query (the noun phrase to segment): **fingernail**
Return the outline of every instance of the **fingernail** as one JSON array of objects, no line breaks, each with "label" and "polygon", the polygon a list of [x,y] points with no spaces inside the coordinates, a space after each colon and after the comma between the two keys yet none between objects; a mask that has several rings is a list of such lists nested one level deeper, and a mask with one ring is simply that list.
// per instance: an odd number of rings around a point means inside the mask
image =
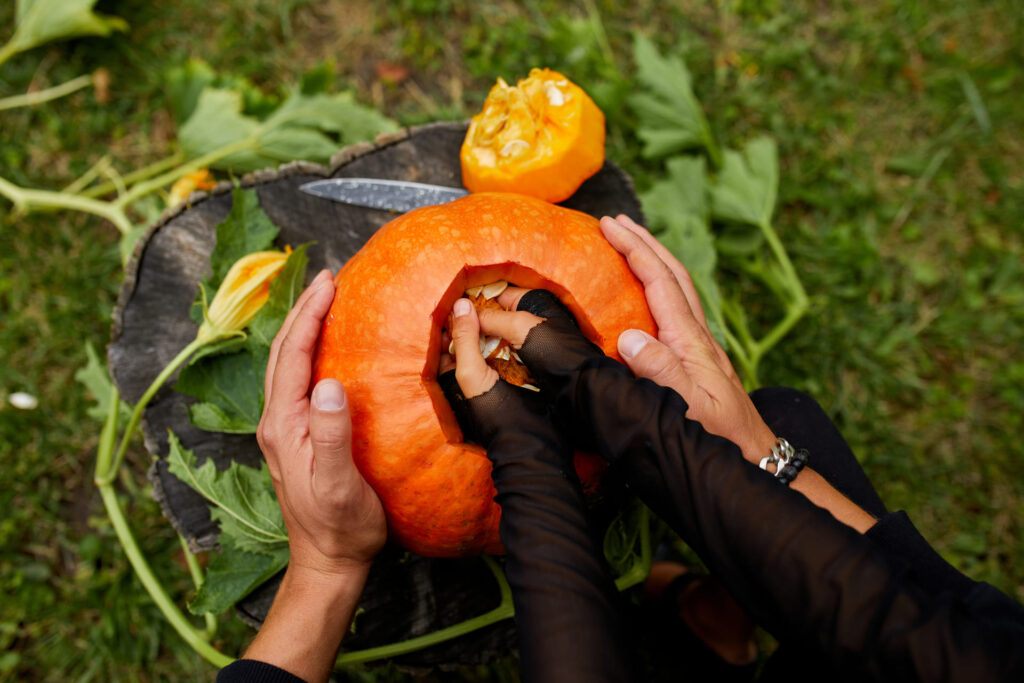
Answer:
[{"label": "fingernail", "polygon": [[339,411],[345,406],[346,396],[344,389],[341,383],[333,379],[326,379],[321,381],[315,386],[312,398],[313,402],[317,409],[324,411]]},{"label": "fingernail", "polygon": [[618,341],[618,345],[620,352],[625,358],[632,359],[638,354],[649,341],[649,336],[645,333],[639,330],[627,330],[621,334]]},{"label": "fingernail", "polygon": [[624,230],[626,229],[625,226],[616,219],[609,216],[606,217],[608,223],[612,225],[613,227]]},{"label": "fingernail", "polygon": [[471,304],[468,299],[458,299],[455,303],[453,309],[453,313],[456,318],[464,316],[470,312]]}]

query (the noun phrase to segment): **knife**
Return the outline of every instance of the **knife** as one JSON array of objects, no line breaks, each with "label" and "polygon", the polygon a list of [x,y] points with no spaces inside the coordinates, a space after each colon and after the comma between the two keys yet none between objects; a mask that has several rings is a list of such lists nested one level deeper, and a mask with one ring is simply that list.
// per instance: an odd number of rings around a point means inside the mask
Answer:
[{"label": "knife", "polygon": [[305,193],[339,202],[376,209],[405,212],[422,207],[446,203],[469,194],[465,189],[405,181],[367,178],[335,178],[308,182],[298,188]]}]

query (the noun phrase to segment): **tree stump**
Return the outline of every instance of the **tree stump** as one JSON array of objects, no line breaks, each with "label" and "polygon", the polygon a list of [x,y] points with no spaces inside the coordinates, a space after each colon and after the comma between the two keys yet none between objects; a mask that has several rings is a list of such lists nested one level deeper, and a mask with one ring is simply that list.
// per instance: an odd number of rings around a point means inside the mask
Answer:
[{"label": "tree stump", "polygon": [[[210,274],[209,259],[215,240],[215,227],[231,210],[231,183],[224,182],[209,193],[194,193],[185,204],[167,212],[136,246],[114,314],[109,363],[117,387],[125,401],[136,402],[159,371],[195,336],[196,327],[187,314],[202,280]],[[329,168],[303,161],[245,176],[240,185],[256,188],[261,206],[280,229],[279,244],[316,243],[309,251],[311,275],[326,267],[335,273],[394,213],[346,205],[307,195],[297,190],[302,183],[327,177],[376,177],[461,187],[459,151],[466,129],[466,123],[438,123],[421,126],[343,149],[333,157]],[[427,559],[389,545],[376,560],[361,599],[355,633],[345,639],[344,651],[358,650],[414,638],[482,614],[499,604],[499,593],[492,574],[481,558]],[[176,432],[184,447],[194,450],[200,464],[210,457],[221,470],[233,460],[254,467],[263,459],[254,436],[206,432],[191,425],[186,408],[192,399],[172,391],[173,379],[161,388],[146,410],[142,426],[145,448],[156,457],[148,474],[163,512],[195,552],[215,549],[219,532],[204,498],[166,471],[168,428]],[[483,663],[508,653],[515,641],[514,624],[509,619],[450,641],[396,658],[398,664],[414,668]],[[603,168],[562,205],[598,216],[626,213],[642,223],[641,210],[629,176],[608,161]],[[276,576],[237,605],[239,617],[257,629],[266,615],[281,578]]]}]

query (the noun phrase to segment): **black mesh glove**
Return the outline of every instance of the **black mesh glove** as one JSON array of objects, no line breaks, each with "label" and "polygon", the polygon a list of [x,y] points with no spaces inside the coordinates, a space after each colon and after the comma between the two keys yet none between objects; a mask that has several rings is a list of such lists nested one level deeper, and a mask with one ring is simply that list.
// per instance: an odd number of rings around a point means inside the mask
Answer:
[{"label": "black mesh glove", "polygon": [[524,681],[632,681],[626,642],[617,608],[618,594],[587,522],[582,491],[572,466],[572,452],[568,440],[558,432],[540,395],[500,381],[488,391],[467,401],[461,396],[452,371],[441,376],[440,383],[454,408],[461,427],[486,448],[501,509],[500,536],[508,554],[505,570],[513,594]]},{"label": "black mesh glove", "polygon": [[573,423],[577,432],[588,435],[589,445],[613,465],[606,476],[618,477],[688,542],[746,610],[782,642],[804,644],[823,655],[850,679],[1002,681],[1024,679],[1024,620],[985,618],[952,593],[929,594],[906,564],[883,554],[877,546],[745,460],[734,443],[707,433],[698,423],[684,419],[688,404],[675,392],[633,376],[626,367],[604,356],[600,349],[585,339],[549,293],[537,290],[524,295],[518,307],[549,319],[530,330],[519,352],[540,388],[554,400],[557,412]]}]

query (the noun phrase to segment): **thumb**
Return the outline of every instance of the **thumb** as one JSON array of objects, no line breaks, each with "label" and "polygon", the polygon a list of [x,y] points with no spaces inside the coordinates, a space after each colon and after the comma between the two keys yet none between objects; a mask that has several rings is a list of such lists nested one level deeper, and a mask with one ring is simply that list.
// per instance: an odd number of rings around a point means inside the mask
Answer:
[{"label": "thumb", "polygon": [[465,398],[470,399],[486,392],[498,381],[497,373],[486,364],[479,347],[480,329],[479,321],[475,309],[469,300],[464,298],[456,301],[453,310],[452,335],[456,366],[456,380]]},{"label": "thumb", "polygon": [[336,379],[326,378],[317,383],[312,393],[310,405],[309,431],[314,459],[314,470],[315,478],[328,485],[339,483],[350,473],[353,466],[351,451],[351,420],[349,406],[343,385]]},{"label": "thumb", "polygon": [[649,379],[659,385],[673,389],[691,405],[698,400],[700,389],[690,376],[685,372],[677,355],[667,346],[642,330],[630,329],[620,334],[617,344],[619,353],[636,376]]}]

